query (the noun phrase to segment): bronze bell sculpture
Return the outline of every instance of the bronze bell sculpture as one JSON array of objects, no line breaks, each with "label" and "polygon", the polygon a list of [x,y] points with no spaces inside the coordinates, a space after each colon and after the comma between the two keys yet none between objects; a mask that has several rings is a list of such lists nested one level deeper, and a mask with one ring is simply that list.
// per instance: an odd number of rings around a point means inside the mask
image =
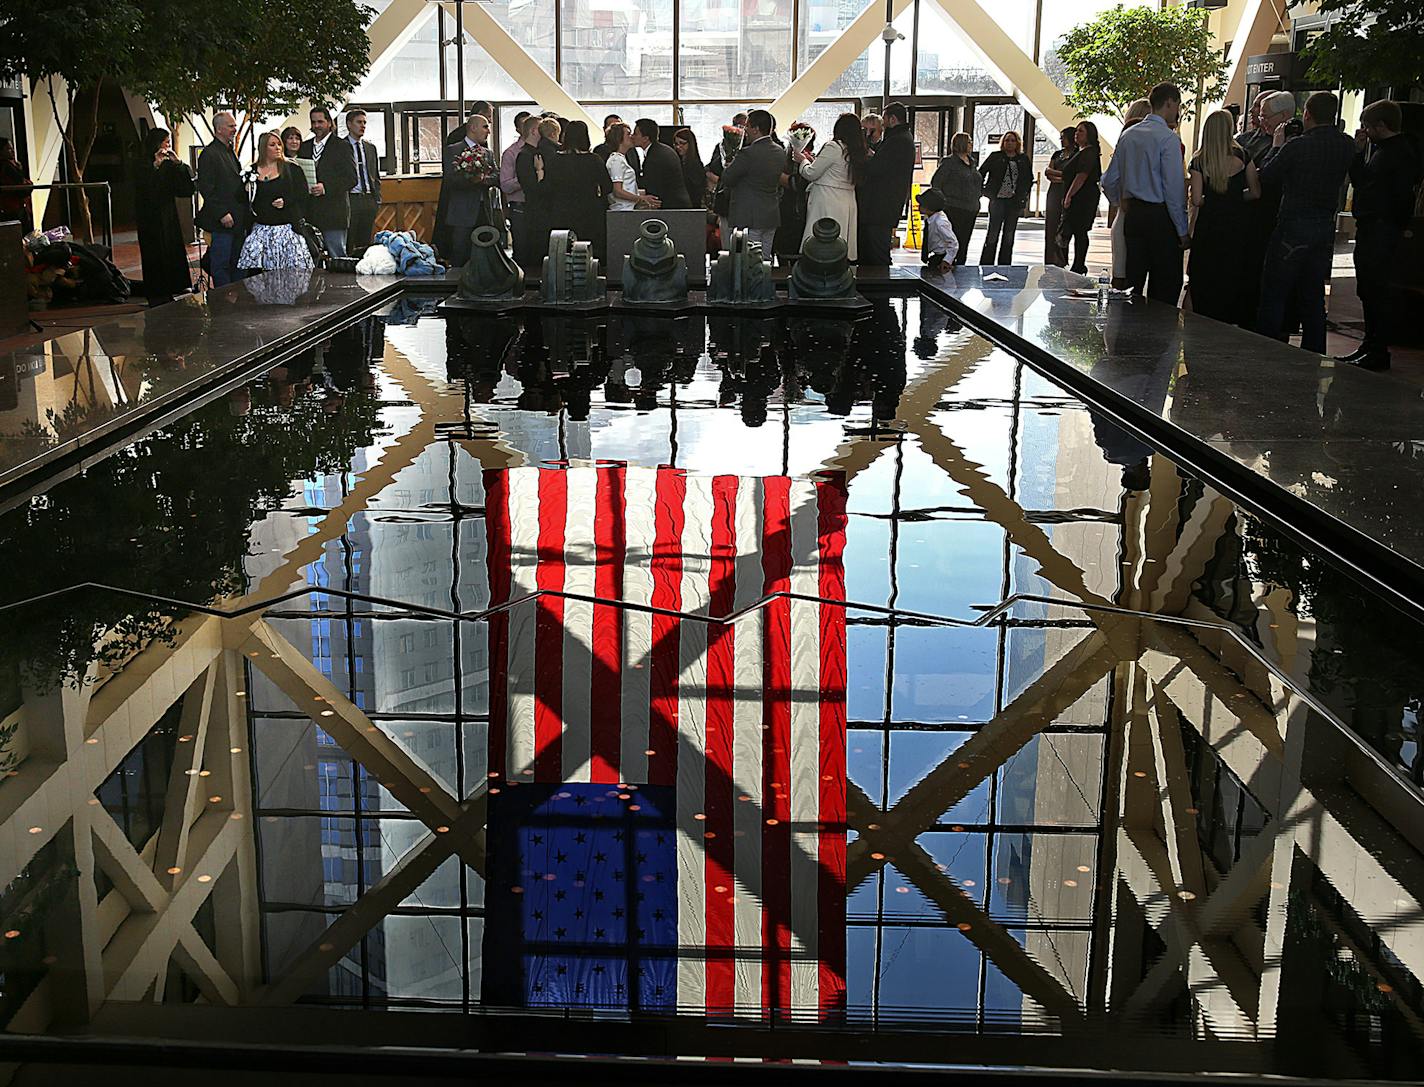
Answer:
[{"label": "bronze bell sculpture", "polygon": [[677,253],[666,223],[657,219],[649,219],[643,223],[623,268],[623,299],[629,302],[656,303],[685,302],[688,296],[688,273],[685,256]]},{"label": "bronze bell sculpture", "polygon": [[712,268],[707,301],[718,303],[766,303],[776,301],[770,263],[764,260],[760,242],[749,241],[747,232],[742,228],[733,232],[728,251],[718,257]]},{"label": "bronze bell sculpture", "polygon": [[789,296],[792,301],[850,299],[857,298],[855,272],[849,265],[847,244],[840,236],[839,224],[832,218],[822,218],[813,223],[811,236],[803,244],[800,258],[793,267],[789,285]]},{"label": "bronze bell sculpture", "polygon": [[492,225],[481,225],[474,228],[471,235],[472,248],[470,257],[460,274],[458,297],[470,301],[497,301],[522,298],[524,287],[524,274],[504,248],[502,231]]}]

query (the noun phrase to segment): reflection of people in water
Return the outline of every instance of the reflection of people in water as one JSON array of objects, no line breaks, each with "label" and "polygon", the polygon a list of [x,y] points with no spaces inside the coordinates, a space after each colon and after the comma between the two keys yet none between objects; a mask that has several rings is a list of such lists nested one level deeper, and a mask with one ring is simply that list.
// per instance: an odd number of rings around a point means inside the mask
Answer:
[{"label": "reflection of people in water", "polygon": [[258,305],[295,305],[299,302],[315,300],[320,293],[312,288],[314,272],[310,269],[270,269],[259,275],[250,276],[243,280],[247,291]]},{"label": "reflection of people in water", "polygon": [[962,327],[959,321],[947,310],[923,296],[919,302],[919,330],[913,344],[913,350],[918,358],[931,360],[937,357],[939,351],[938,336],[945,331],[959,331]]},{"label": "reflection of people in water", "polygon": [[[1072,351],[1075,338],[1081,337],[1079,355],[1089,355],[1088,374],[1115,392],[1155,414],[1162,414],[1172,380],[1182,354],[1182,322],[1179,314],[1155,321],[1139,307],[1124,303],[1109,305],[1099,333],[1096,316],[1084,310],[1081,302],[1063,295],[1049,295],[1051,341],[1044,346],[1061,355]],[[1148,460],[1154,448],[1100,412],[1094,411],[1092,415],[1094,438],[1107,460],[1123,468],[1123,486],[1130,490],[1145,490],[1149,476]]]}]

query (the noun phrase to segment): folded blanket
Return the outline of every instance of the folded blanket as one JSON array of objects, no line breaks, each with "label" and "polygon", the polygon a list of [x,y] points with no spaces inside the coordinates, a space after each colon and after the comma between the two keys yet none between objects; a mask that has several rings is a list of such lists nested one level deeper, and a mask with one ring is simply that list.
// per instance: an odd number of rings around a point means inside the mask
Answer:
[{"label": "folded blanket", "polygon": [[442,273],[443,268],[437,260],[431,246],[421,242],[409,231],[400,232],[382,231],[375,235],[374,242],[385,247],[394,259],[399,274],[410,276],[434,275]]}]

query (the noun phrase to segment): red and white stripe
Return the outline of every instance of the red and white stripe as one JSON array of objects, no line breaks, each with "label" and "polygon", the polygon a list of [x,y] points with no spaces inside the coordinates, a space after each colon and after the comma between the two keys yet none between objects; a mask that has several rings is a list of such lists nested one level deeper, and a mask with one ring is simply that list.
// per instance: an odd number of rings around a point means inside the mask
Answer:
[{"label": "red and white stripe", "polygon": [[[846,637],[843,606],[779,598],[734,625],[718,625],[549,596],[495,618],[490,624],[491,682],[490,773],[518,782],[593,782],[676,785],[679,931],[678,1005],[714,1014],[819,1013],[844,1005]],[[712,616],[725,616],[777,591],[844,601],[845,494],[841,480],[701,476],[670,468],[578,465],[487,470],[485,475],[491,599],[496,605],[545,588]]]}]

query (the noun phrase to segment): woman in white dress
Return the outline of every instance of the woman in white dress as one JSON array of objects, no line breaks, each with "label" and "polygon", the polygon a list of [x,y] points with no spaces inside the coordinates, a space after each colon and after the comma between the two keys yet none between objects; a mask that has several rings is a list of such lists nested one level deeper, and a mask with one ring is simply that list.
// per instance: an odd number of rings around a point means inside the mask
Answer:
[{"label": "woman in white dress", "polygon": [[855,182],[862,172],[869,155],[860,121],[854,113],[844,113],[835,122],[832,142],[824,146],[813,160],[805,151],[800,154],[800,174],[809,183],[806,222],[802,242],[810,237],[815,223],[823,218],[833,219],[839,224],[841,236],[848,246],[848,259],[857,260],[857,206]]},{"label": "woman in white dress", "polygon": [[626,157],[632,147],[631,130],[626,124],[619,122],[609,126],[605,133],[605,143],[613,149],[605,162],[612,185],[612,191],[609,197],[609,211],[626,211],[641,210],[660,207],[660,201],[656,198],[639,192],[636,173]]}]

